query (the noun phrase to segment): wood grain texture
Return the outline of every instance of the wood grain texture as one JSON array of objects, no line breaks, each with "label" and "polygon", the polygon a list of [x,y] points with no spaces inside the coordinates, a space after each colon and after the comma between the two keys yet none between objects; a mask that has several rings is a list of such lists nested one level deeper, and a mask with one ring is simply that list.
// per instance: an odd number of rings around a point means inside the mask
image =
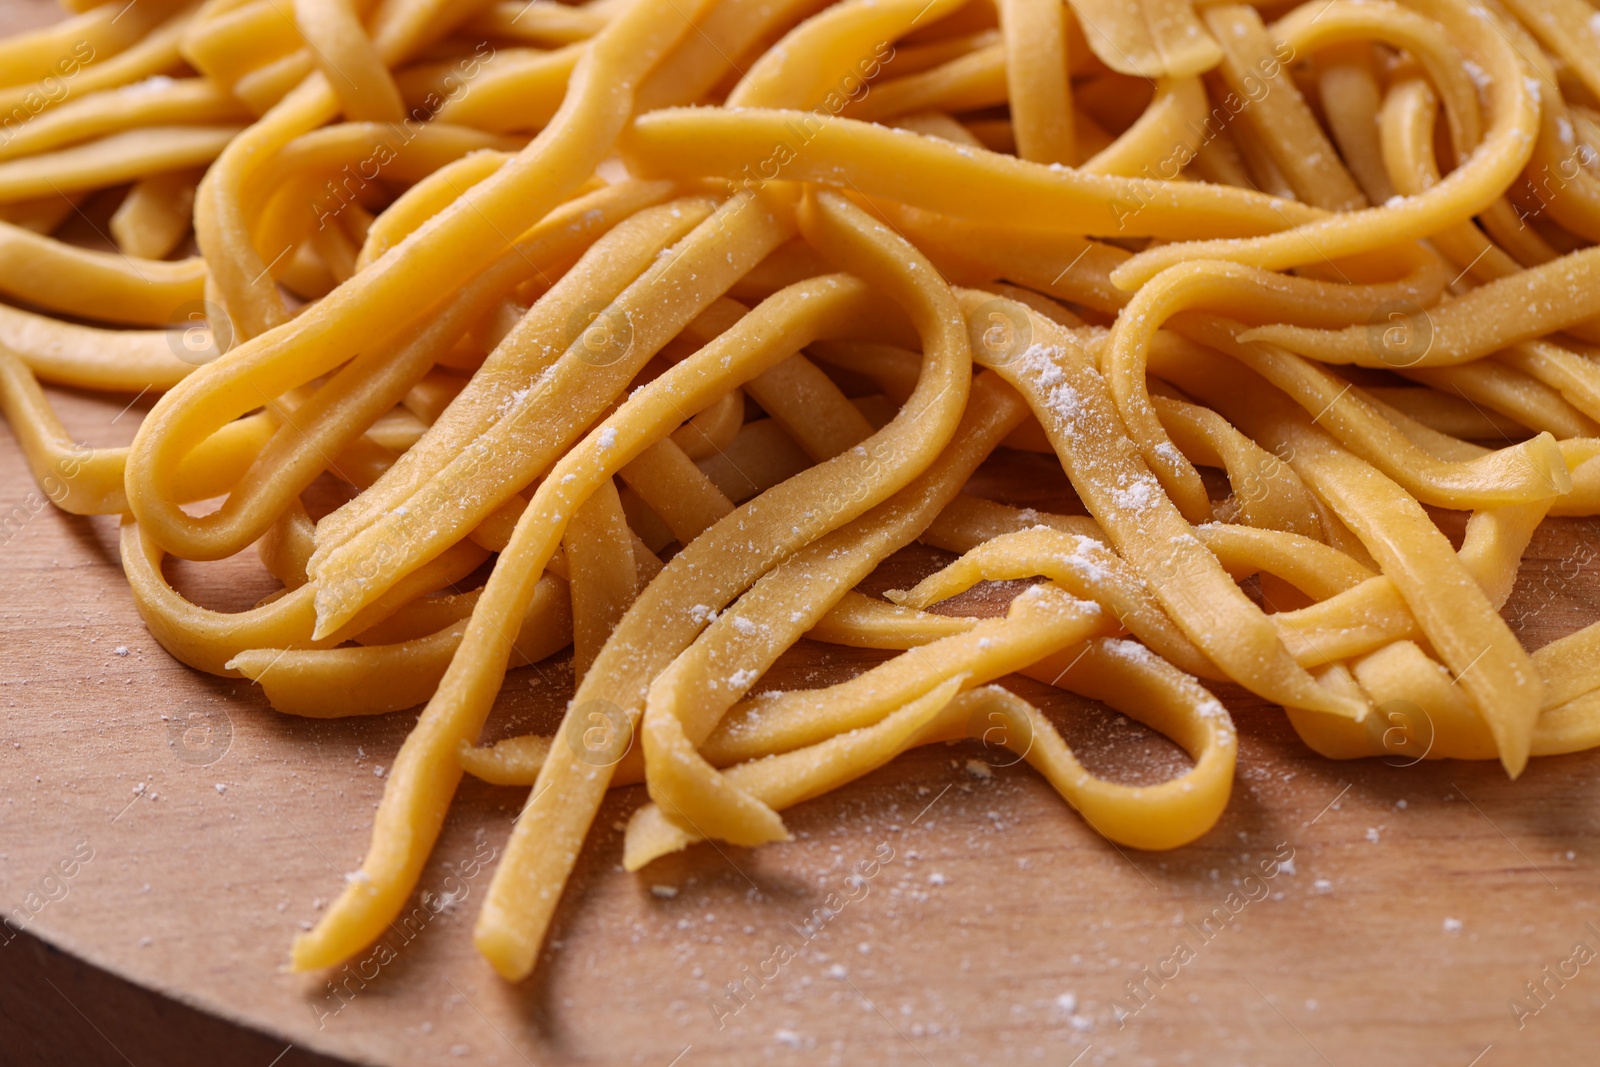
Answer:
[{"label": "wood grain texture", "polygon": [[[41,506],[11,436],[0,437],[0,904],[32,935],[84,962],[38,971],[57,986],[2,984],[8,1004],[58,1030],[19,1062],[91,1062],[89,1027],[116,1039],[104,1062],[180,1063],[150,1035],[189,1042],[195,1062],[262,1063],[291,1043],[286,1063],[326,1062],[310,1052],[383,1067],[419,1064],[987,1064],[1589,1064],[1600,1028],[1600,960],[1563,981],[1545,979],[1583,942],[1600,951],[1600,753],[1539,760],[1514,784],[1493,763],[1332,763],[1307,751],[1275,707],[1220,686],[1243,735],[1234,800],[1218,827],[1194,846],[1164,855],[1122,851],[1098,837],[1026,766],[990,768],[976,746],[932,746],[786,816],[797,840],[755,851],[702,845],[631,876],[620,871],[621,826],[643,789],[612,792],[531,981],[502,984],[471,949],[470,926],[491,874],[469,862],[500,848],[525,792],[466,781],[419,889],[459,898],[436,914],[424,905],[385,939],[394,959],[331,975],[284,974],[288,942],[360,863],[386,768],[415,714],[348,722],[294,720],[273,713],[250,684],[200,675],[172,661],[142,627],[119,572],[115,519],[78,519]],[[1554,520],[1538,531],[1507,613],[1531,648],[1600,617],[1599,526]],[[1128,781],[1163,777],[1182,760],[1168,743],[1085,702],[1020,679],[1018,689],[1047,707],[1091,766]],[[571,681],[560,662],[511,673],[489,736],[552,726]],[[242,609],[272,588],[249,554],[220,564],[172,566],[179,587],[208,606]],[[1012,454],[981,472],[984,492],[1012,503],[1067,507],[1066,482],[1046,458]],[[95,444],[126,443],[150,401],[53,392],[74,435]],[[847,676],[879,655],[803,644],[767,676],[766,686],[820,685]],[[1293,863],[1213,936],[1203,924],[1262,859],[1293,849]],[[836,915],[818,917],[823,899],[884,845],[894,854]],[[949,557],[922,549],[897,556],[869,588],[905,585]],[[4,971],[16,973],[47,950],[22,937],[0,947]],[[1544,981],[1544,1005],[1519,1026],[1509,1004]],[[770,975],[740,1007],[725,989],[753,973]],[[94,853],[70,878],[50,877],[77,849]],[[72,981],[72,970],[99,968],[127,982]],[[15,26],[38,5],[12,0],[0,8]],[[1151,979],[1182,941],[1193,957]],[[1006,588],[968,601],[998,611]],[[783,967],[763,966],[786,944],[797,952]]]}]

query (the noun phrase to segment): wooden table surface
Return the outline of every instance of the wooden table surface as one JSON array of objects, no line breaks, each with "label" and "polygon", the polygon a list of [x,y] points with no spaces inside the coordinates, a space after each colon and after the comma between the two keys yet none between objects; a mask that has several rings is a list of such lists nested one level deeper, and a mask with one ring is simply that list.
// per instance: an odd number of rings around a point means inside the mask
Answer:
[{"label": "wooden table surface", "polygon": [[[0,948],[0,1044],[21,1063],[434,1064],[996,1064],[1591,1064],[1600,1025],[1600,753],[1536,760],[1515,784],[1494,763],[1323,761],[1298,742],[1280,711],[1234,689],[1219,689],[1242,731],[1234,799],[1219,825],[1196,845],[1164,855],[1120,850],[1097,836],[1027,766],[991,767],[974,744],[922,748],[848,788],[788,813],[795,841],[754,851],[702,845],[631,876],[620,869],[621,826],[643,789],[614,791],[601,814],[532,980],[508,987],[474,954],[469,933],[493,863],[525,792],[466,781],[419,890],[456,898],[426,921],[386,937],[393,958],[329,976],[285,973],[287,946],[360,863],[383,777],[413,714],[344,722],[279,717],[249,683],[203,676],[171,660],[143,628],[120,574],[114,518],[81,519],[40,507],[12,436],[0,435],[0,904],[24,931]],[[1600,617],[1599,526],[1563,520],[1538,531],[1506,614],[1530,649]],[[1017,688],[1049,709],[1088,764],[1123,781],[1160,780],[1183,762],[1169,743],[1086,702],[1021,679]],[[557,663],[511,673],[489,736],[553,726],[571,676]],[[220,564],[171,566],[178,587],[207,606],[241,610],[273,587],[249,554]],[[125,444],[150,401],[52,392],[73,434],[93,444]],[[984,492],[1012,503],[1061,507],[1066,482],[1044,457],[1010,456],[981,473]],[[879,655],[809,645],[784,658],[764,684],[795,688],[843,678]],[[1294,857],[1226,926],[1203,923],[1265,858]],[[873,588],[906,583],[948,557],[917,550],[897,558]],[[0,7],[12,27],[50,17],[45,4],[13,0]],[[893,856],[854,891],[844,881],[859,860]],[[770,976],[742,1006],[725,989],[752,973]],[[812,917],[831,891],[856,899],[821,923]],[[1005,590],[993,590],[979,605],[997,611]]]}]

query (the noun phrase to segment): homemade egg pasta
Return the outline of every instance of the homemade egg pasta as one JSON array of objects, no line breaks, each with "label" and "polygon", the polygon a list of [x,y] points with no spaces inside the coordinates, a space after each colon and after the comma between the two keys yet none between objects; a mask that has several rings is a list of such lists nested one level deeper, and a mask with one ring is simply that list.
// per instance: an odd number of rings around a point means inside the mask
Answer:
[{"label": "homemade egg pasta", "polygon": [[[464,773],[529,790],[476,921],[476,946],[505,979],[527,977],[607,789],[643,782],[649,795],[626,825],[628,870],[706,838],[752,847],[788,838],[782,813],[922,745],[973,739],[1032,765],[1099,834],[1135,849],[1175,849],[1207,833],[1228,803],[1238,744],[1229,714],[1203,683],[1230,682],[1283,707],[1305,743],[1328,758],[1497,759],[1514,778],[1532,757],[1600,745],[1600,623],[1529,653],[1501,612],[1541,522],[1600,513],[1600,17],[1586,0],[1200,0],[294,0],[143,0],[132,6],[68,0],[65,22],[0,43],[0,405],[45,496],[69,513],[122,515],[121,556],[133,597],[156,640],[192,668],[256,682],[279,713],[329,718],[422,709],[388,774],[364,863],[291,954],[297,970],[336,966],[378,938],[413,893]],[[1008,679],[1018,674],[1106,703],[1172,740],[1192,763],[1174,780],[1138,787],[1094,775]],[[508,671],[569,654],[577,684],[556,734],[483,741]],[[238,614],[200,608],[168,584],[163,560],[220,561],[252,547],[282,590]],[[70,439],[41,384],[159,397],[129,448],[93,448]],[[978,496],[974,472],[1019,450],[1055,457],[1082,506],[1049,515]],[[886,651],[871,669],[826,688],[776,692],[761,679],[801,638]],[[948,562],[883,598],[858,590],[887,558],[920,540]],[[938,605],[982,583],[1023,581],[994,617]]]}]

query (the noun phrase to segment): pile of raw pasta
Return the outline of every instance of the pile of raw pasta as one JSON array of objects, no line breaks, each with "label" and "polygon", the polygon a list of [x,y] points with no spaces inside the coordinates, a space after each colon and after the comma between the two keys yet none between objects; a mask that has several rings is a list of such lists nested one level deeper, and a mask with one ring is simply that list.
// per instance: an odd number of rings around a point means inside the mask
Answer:
[{"label": "pile of raw pasta", "polygon": [[[123,515],[121,554],[131,592],[156,639],[195,669],[255,680],[280,713],[331,718],[425,708],[392,765],[363,866],[292,954],[298,969],[338,964],[379,936],[413,891],[464,772],[530,789],[475,925],[477,947],[507,979],[526,977],[607,788],[642,781],[650,794],[626,828],[629,869],[708,837],[749,847],[787,837],[780,811],[859,777],[913,746],[974,736],[1015,748],[1104,836],[1141,849],[1177,848],[1209,830],[1227,802],[1237,749],[1231,719],[1200,681],[1229,681],[1283,707],[1307,744],[1325,755],[1497,759],[1515,776],[1531,757],[1600,745],[1600,629],[1590,627],[1528,655],[1500,613],[1541,521],[1600,512],[1600,24],[1587,0],[1314,0],[1301,6],[1150,0],[533,0],[141,0],[130,6],[70,0],[64,23],[1,43],[0,402],[44,492],[67,512]],[[1003,685],[1014,671],[1108,703],[1172,738],[1194,761],[1178,779],[1138,788],[1088,774],[1047,718]],[[507,672],[571,649],[577,683],[558,735],[478,745]],[[1054,455],[1087,514],[1039,515],[963,492],[978,466],[1008,448]],[[130,449],[88,448],[68,438],[40,382],[131,395],[161,392]],[[220,561],[252,546],[283,591],[239,614],[204,610],[163,577],[163,558]],[[752,696],[768,668],[801,638],[899,652],[840,685]],[[950,565],[884,600],[855,590],[884,559],[917,540],[952,554]],[[927,610],[981,582],[1033,578],[1000,618]],[[111,212],[100,249],[52,236],[99,203]],[[310,487],[346,483],[348,503],[313,516]],[[1458,549],[1431,516],[1470,512]]]}]

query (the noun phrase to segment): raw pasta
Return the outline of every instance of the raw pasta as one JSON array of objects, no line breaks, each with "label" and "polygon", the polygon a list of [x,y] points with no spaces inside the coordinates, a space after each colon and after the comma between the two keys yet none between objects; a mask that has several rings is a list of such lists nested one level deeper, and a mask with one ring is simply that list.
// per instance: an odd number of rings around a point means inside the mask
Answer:
[{"label": "raw pasta", "polygon": [[[642,782],[649,794],[628,823],[623,862],[631,871],[707,837],[750,847],[787,839],[782,813],[928,743],[975,739],[1029,762],[1098,833],[1135,849],[1176,849],[1207,833],[1227,806],[1238,744],[1230,715],[1203,683],[1229,681],[1281,706],[1308,745],[1325,756],[1496,759],[1515,777],[1531,757],[1600,745],[1600,623],[1528,653],[1500,613],[1538,525],[1600,510],[1600,61],[1577,0],[1312,0],[1311,4],[1061,0],[295,0],[145,0],[127,13],[75,2],[65,23],[0,44],[0,292],[21,306],[0,306],[0,405],[43,491],[67,512],[122,515],[122,561],[135,603],[163,647],[194,669],[253,680],[281,714],[331,718],[423,708],[389,772],[365,861],[291,955],[299,970],[338,965],[379,936],[412,893],[464,773],[529,791],[476,922],[476,946],[507,980],[527,977],[606,790]],[[1193,761],[1175,780],[1133,787],[1090,774],[1047,716],[1006,685],[1016,673],[1102,701],[1172,739]],[[577,684],[557,733],[480,743],[508,671],[570,650]],[[164,558],[218,561],[253,546],[283,591],[246,612],[221,613],[187,602],[163,575]],[[975,471],[1011,449],[1053,455],[1087,514],[1040,514],[968,493]],[[129,448],[88,448],[70,440],[40,383],[160,397]],[[763,690],[761,678],[801,638],[895,653],[854,678],[817,690]],[[858,589],[886,559],[919,540],[949,560],[912,587],[870,597]],[[933,609],[982,582],[1028,582],[995,618]],[[58,237],[67,218],[99,203],[110,213],[104,248]],[[333,479],[348,502],[313,516],[307,490]],[[1428,509],[1471,513],[1458,548]]]}]

